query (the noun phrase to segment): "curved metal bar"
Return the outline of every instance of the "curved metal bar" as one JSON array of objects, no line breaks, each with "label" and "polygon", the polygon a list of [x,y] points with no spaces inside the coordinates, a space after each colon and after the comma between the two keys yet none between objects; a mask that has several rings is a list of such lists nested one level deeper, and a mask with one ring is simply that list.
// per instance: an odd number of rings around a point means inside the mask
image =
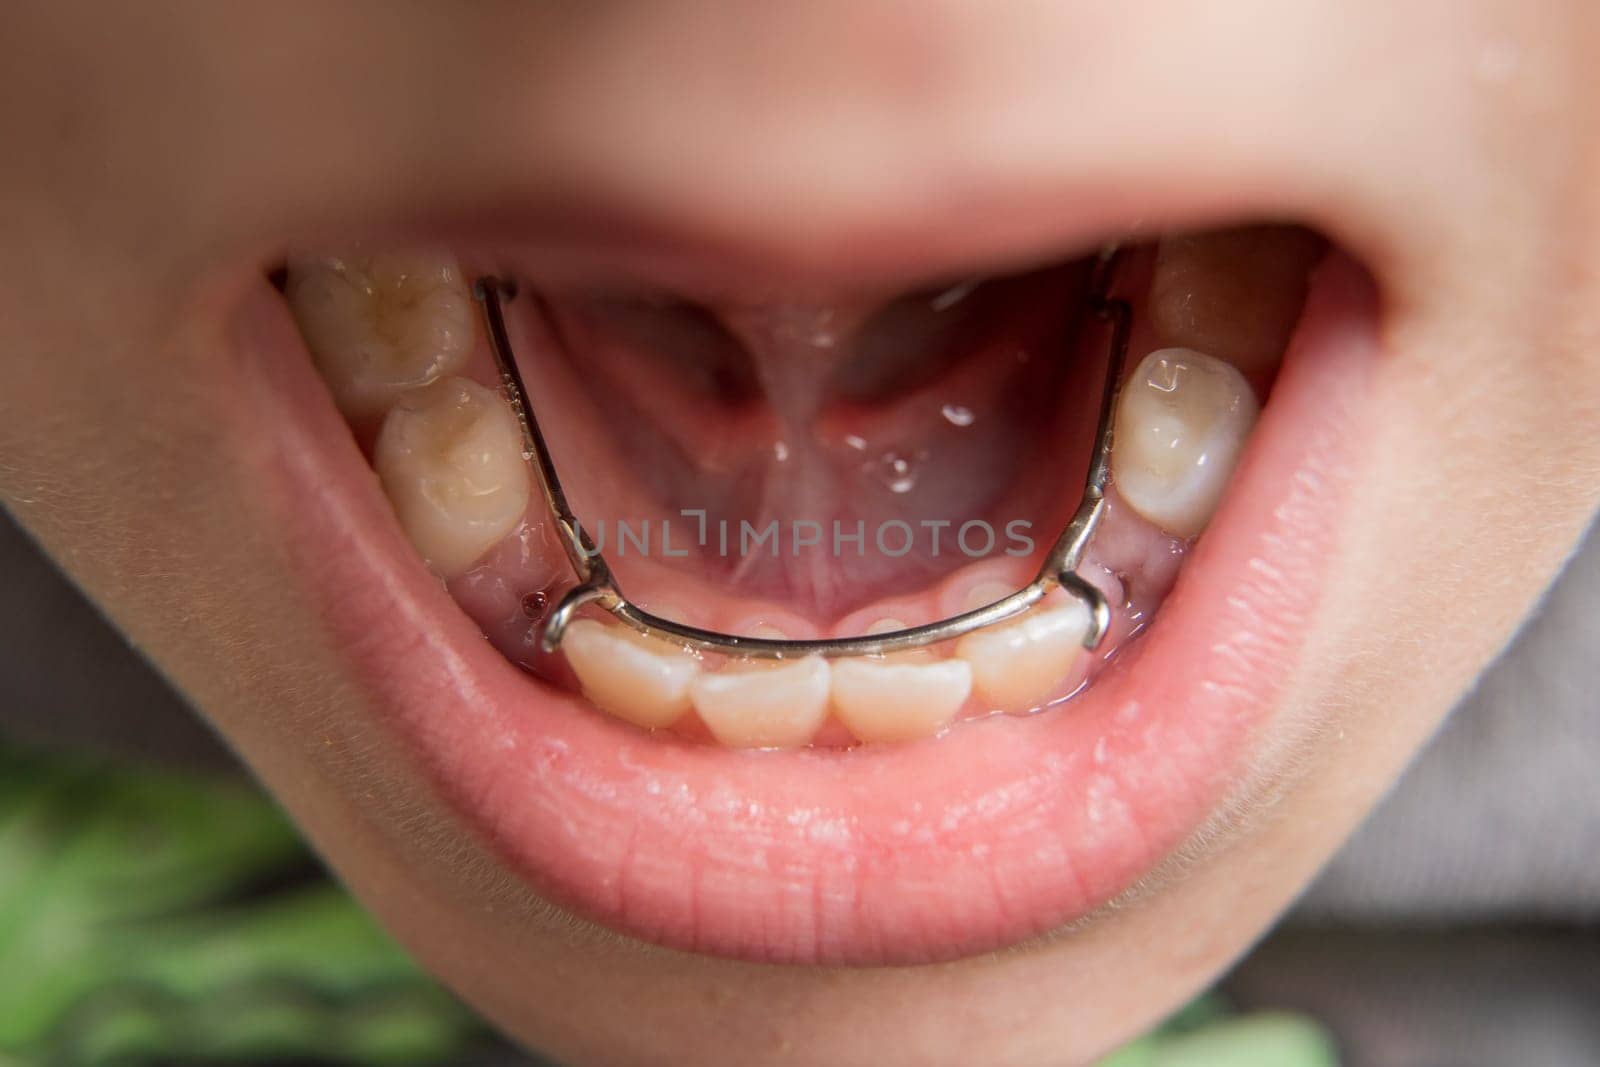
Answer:
[{"label": "curved metal bar", "polygon": [[1090,283],[1090,309],[1109,325],[1109,350],[1094,446],[1080,505],[1052,546],[1035,577],[1021,589],[991,603],[936,622],[876,635],[808,640],[754,638],[701,629],[657,616],[628,601],[603,557],[572,512],[562,488],[551,452],[528,402],[528,394],[512,351],[500,299],[514,295],[515,287],[491,276],[478,280],[473,293],[484,306],[493,355],[507,399],[516,414],[528,458],[579,584],[565,595],[544,622],[539,643],[546,652],[554,652],[578,611],[593,603],[629,627],[689,649],[745,658],[782,659],[816,656],[832,658],[900,652],[950,640],[1021,615],[1057,586],[1086,605],[1092,621],[1082,644],[1090,651],[1099,646],[1110,626],[1111,609],[1101,592],[1075,571],[1105,511],[1104,491],[1109,478],[1115,411],[1131,324],[1131,306],[1108,295],[1117,253],[1113,247],[1100,256]]},{"label": "curved metal bar", "polygon": [[564,596],[543,623],[540,639],[540,647],[547,653],[554,652],[566,630],[578,611],[587,604],[596,603],[610,610],[611,601],[621,599],[608,584],[583,583],[573,588]]},{"label": "curved metal bar", "polygon": [[524,458],[531,462],[549,511],[557,523],[566,555],[581,581],[589,582],[600,572],[609,572],[599,552],[583,531],[567,500],[558,475],[552,454],[528,402],[528,393],[513,354],[500,297],[510,298],[516,294],[515,284],[496,278],[486,277],[478,280],[473,289],[474,296],[484,307],[493,356],[501,379],[502,390],[517,419],[524,444]]}]

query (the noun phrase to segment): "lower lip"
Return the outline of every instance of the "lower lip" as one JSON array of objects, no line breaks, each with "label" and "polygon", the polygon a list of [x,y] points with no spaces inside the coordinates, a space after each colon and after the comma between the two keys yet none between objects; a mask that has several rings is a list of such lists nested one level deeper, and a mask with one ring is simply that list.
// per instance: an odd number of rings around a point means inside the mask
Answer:
[{"label": "lower lip", "polygon": [[482,843],[544,896],[597,923],[648,942],[689,951],[770,962],[859,965],[931,962],[995,950],[1075,921],[1130,888],[1194,834],[1239,784],[1241,766],[1270,730],[1277,697],[1292,677],[1322,589],[1375,355],[1365,278],[1338,258],[1321,270],[1296,341],[1225,503],[1150,629],[1074,703],[1031,718],[1001,716],[962,725],[935,741],[841,751],[737,752],[642,733],[528,677],[500,657],[414,557],[310,369],[285,311],[265,293],[246,320],[244,345],[259,358],[281,432],[273,458],[287,549],[376,713],[369,728],[389,733],[413,758],[415,788],[434,791]]}]

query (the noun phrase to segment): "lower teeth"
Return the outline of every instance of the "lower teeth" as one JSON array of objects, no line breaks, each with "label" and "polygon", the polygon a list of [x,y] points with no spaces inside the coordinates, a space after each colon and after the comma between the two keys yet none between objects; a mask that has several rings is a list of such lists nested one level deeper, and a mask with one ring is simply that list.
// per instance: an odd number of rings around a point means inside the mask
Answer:
[{"label": "lower teeth", "polygon": [[[1201,534],[1224,490],[1304,298],[1305,278],[1321,246],[1302,230],[1269,227],[1164,240],[1155,252],[1129,254],[1129,292],[1148,289],[1148,313],[1137,315],[1118,409],[1109,507],[1080,570],[1113,607],[1112,631],[1097,653],[1082,649],[1089,613],[1080,602],[1058,592],[1022,616],[918,652],[827,660],[815,657],[749,665],[644,637],[599,613],[571,624],[556,654],[540,652],[537,637],[544,617],[574,583],[523,455],[520,429],[498,385],[478,326],[464,340],[459,309],[466,288],[447,256],[371,257],[354,269],[345,260],[302,260],[291,263],[286,291],[318,367],[368,449],[406,536],[506,657],[546,678],[575,684],[596,707],[639,727],[707,737],[733,748],[799,747],[836,737],[840,742],[895,742],[931,737],[955,722],[995,712],[1029,713],[1057,705],[1088,685],[1124,642],[1144,627],[1170,586],[1193,537]],[[903,359],[877,377],[851,362],[849,325],[874,317],[860,311],[827,319],[826,345],[814,331],[800,341],[772,341],[787,354],[775,364],[787,376],[775,409],[786,455],[761,457],[804,495],[805,472],[823,455],[812,433],[819,426],[888,402],[898,377],[918,403],[938,414],[957,446],[985,417],[965,389],[985,380],[983,368],[963,368],[957,349],[934,368]],[[922,594],[850,612],[848,633],[903,628],[959,613],[1022,585],[1037,558],[993,558],[948,569]],[[793,315],[741,315],[743,341],[718,335],[702,316],[677,321],[690,350],[673,354],[701,392],[669,419],[716,404],[737,408],[738,418],[760,420],[759,383],[775,372],[745,373],[737,358],[754,322],[797,322]],[[682,560],[640,561],[629,591],[644,588],[685,615],[684,621],[712,630],[747,632],[750,619],[781,619],[785,637],[834,636],[836,630],[742,592],[737,598],[708,596],[704,584],[686,579]],[[920,482],[938,489],[964,469],[960,446],[882,486],[890,502],[899,502]],[[690,415],[684,439],[710,444],[687,485],[706,484],[705,463],[729,465],[736,476],[753,458],[706,433]],[[570,483],[605,485],[602,449],[558,449],[574,469],[561,468]],[[573,432],[578,421],[535,386],[540,418]],[[839,581],[825,569],[778,557],[784,575],[809,571],[825,582]],[[794,362],[815,348],[819,362],[809,384]],[[865,495],[848,493],[848,511],[871,512]],[[972,284],[932,298],[958,304]],[[385,301],[371,292],[371,279],[389,279]],[[933,347],[949,339],[922,331],[922,342]],[[659,367],[656,385],[637,396],[661,398]],[[897,558],[882,568],[911,573]],[[364,298],[350,278],[368,279]],[[686,474],[664,479],[682,490]]]}]

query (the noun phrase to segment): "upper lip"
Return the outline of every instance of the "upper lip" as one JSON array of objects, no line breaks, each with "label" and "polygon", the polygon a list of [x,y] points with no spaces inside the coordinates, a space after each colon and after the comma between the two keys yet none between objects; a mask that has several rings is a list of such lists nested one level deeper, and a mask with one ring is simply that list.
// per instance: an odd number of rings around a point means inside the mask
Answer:
[{"label": "upper lip", "polygon": [[308,362],[265,352],[294,334],[266,286],[250,300],[241,341],[263,365],[276,360],[267,389],[282,430],[270,467],[288,549],[322,610],[343,657],[377,708],[369,728],[399,743],[423,779],[471,832],[544,895],[584,916],[646,940],[697,951],[784,962],[901,963],[949,958],[1003,947],[1081,917],[1129,888],[1219,812],[1232,792],[1249,786],[1241,773],[1282,688],[1292,680],[1325,578],[1322,568],[1338,505],[1343,455],[1355,446],[1372,340],[1357,270],[1340,259],[1322,269],[1297,345],[1221,511],[1149,633],[1064,714],[973,724],[944,740],[876,750],[738,753],[653,737],[584,709],[578,698],[532,683],[492,650],[403,543],[349,438],[327,432],[329,411],[304,399],[318,390]]}]

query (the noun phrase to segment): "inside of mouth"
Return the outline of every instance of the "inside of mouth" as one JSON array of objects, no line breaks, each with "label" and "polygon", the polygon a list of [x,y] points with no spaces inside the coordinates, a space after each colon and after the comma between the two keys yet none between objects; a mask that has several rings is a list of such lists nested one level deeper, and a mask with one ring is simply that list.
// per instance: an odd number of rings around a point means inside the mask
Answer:
[{"label": "inside of mouth", "polygon": [[1077,571],[1111,606],[1110,628],[1094,649],[1085,649],[1091,614],[1082,599],[1056,587],[1025,614],[916,651],[826,659],[813,655],[751,661],[640,634],[594,606],[582,609],[553,652],[541,645],[545,622],[580,581],[538,478],[470,287],[489,275],[518,282],[501,308],[531,409],[583,531],[634,605],[664,618],[729,635],[796,640],[860,636],[932,623],[993,602],[1029,584],[1082,498],[1114,346],[1111,330],[1090,308],[1100,252],[999,274],[938,278],[909,290],[759,286],[713,299],[618,283],[547,285],[510,263],[434,250],[293,256],[279,281],[313,358],[377,474],[413,547],[509,661],[634,725],[743,749],[920,740],[978,715],[1035,713],[1072,700],[1150,622],[1217,504],[1281,363],[1324,241],[1295,225],[1257,225],[1180,234],[1122,246],[1113,262],[1108,294],[1131,308],[1105,509]]}]

